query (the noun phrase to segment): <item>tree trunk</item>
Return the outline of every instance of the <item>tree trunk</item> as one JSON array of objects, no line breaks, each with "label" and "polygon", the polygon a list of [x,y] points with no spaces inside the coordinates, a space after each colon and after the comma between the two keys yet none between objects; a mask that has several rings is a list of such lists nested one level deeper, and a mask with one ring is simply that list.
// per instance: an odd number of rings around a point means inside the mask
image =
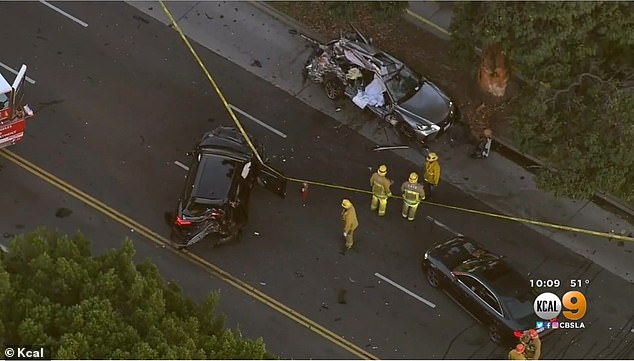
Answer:
[{"label": "tree trunk", "polygon": [[507,70],[506,63],[500,44],[496,43],[487,45],[483,50],[481,63],[478,76],[479,84],[483,91],[496,97],[502,97],[505,95],[508,82],[509,74]]}]

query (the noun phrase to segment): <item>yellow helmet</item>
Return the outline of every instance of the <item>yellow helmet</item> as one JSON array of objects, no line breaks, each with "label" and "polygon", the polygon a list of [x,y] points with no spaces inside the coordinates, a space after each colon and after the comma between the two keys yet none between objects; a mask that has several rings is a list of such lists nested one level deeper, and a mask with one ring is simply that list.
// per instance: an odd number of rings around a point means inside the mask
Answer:
[{"label": "yellow helmet", "polygon": [[387,166],[385,165],[380,165],[377,172],[379,175],[384,176],[387,174]]},{"label": "yellow helmet", "polygon": [[418,179],[419,178],[417,173],[415,172],[411,172],[409,176],[409,182],[412,183],[417,183]]},{"label": "yellow helmet", "polygon": [[341,205],[342,207],[346,209],[350,209],[352,206],[352,205],[351,201],[347,199],[343,199]]},{"label": "yellow helmet", "polygon": [[430,153],[429,153],[427,157],[427,161],[434,161],[438,160],[438,157],[436,153],[432,152]]}]

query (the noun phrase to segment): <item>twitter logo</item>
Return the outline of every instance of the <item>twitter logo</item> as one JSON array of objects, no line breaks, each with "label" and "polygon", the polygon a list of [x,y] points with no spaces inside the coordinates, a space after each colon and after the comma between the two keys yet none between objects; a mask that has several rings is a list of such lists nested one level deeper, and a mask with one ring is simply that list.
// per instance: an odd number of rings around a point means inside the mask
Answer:
[{"label": "twitter logo", "polygon": [[543,321],[537,321],[536,324],[536,329],[538,329],[543,328],[544,324]]}]

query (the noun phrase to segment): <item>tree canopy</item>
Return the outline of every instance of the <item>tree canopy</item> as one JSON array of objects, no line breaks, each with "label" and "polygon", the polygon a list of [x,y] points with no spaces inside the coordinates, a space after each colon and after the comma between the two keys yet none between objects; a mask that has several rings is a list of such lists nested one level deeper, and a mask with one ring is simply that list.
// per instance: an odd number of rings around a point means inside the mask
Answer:
[{"label": "tree canopy", "polygon": [[89,242],[80,234],[70,237],[42,229],[30,234],[17,237],[10,242],[9,252],[0,256],[0,322],[0,341],[6,344],[36,344],[51,345],[54,359],[261,359],[269,357],[262,339],[254,341],[243,339],[239,332],[224,328],[224,318],[214,314],[218,299],[217,294],[212,294],[202,302],[198,303],[184,297],[176,283],[165,283],[156,266],[149,261],[136,265],[133,260],[135,249],[128,239],[120,249],[111,250],[99,256],[91,256]]},{"label": "tree canopy", "polygon": [[523,150],[538,156],[547,162],[548,168],[537,174],[537,183],[544,189],[575,198],[587,197],[597,191],[609,192],[630,202],[634,202],[634,153],[631,148],[634,143],[634,4],[626,2],[464,2],[455,4],[452,26],[452,51],[461,58],[474,60],[473,46],[483,47],[492,43],[500,44],[511,63],[531,83],[513,103],[511,120],[514,138]]}]

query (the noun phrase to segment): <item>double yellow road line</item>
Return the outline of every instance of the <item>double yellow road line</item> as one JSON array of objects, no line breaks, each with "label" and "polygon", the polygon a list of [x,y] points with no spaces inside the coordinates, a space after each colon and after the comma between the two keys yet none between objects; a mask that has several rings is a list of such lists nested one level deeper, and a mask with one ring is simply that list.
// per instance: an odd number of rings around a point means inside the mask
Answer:
[{"label": "double yellow road line", "polygon": [[186,250],[178,250],[172,247],[169,240],[104,203],[12,152],[5,149],[0,149],[0,156],[56,188],[80,201],[146,238],[176,255],[201,267],[211,274],[290,319],[303,326],[342,348],[361,359],[378,359],[377,357],[326,328],[277,300],[265,294],[259,290],[202,258]]}]

